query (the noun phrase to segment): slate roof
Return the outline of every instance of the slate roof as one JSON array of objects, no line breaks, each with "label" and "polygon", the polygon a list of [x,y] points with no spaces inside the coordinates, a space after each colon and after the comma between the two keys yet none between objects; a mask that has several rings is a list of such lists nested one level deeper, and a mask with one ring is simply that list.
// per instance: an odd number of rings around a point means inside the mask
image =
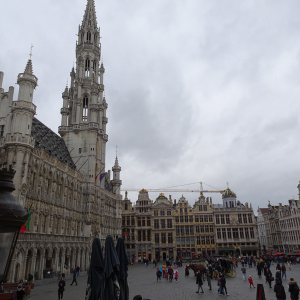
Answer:
[{"label": "slate roof", "polygon": [[262,214],[268,213],[269,212],[269,208],[260,208]]},{"label": "slate roof", "polygon": [[44,151],[60,160],[62,162],[68,164],[69,167],[73,169],[77,169],[71,157],[68,149],[65,144],[64,140],[58,135],[37,119],[33,118],[31,135],[35,140],[35,147],[39,148],[44,149]]}]

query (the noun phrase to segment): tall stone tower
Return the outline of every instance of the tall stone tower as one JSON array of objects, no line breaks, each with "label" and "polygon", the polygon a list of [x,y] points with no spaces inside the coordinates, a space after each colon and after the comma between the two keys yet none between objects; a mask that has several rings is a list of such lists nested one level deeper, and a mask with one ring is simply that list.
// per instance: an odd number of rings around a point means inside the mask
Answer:
[{"label": "tall stone tower", "polygon": [[[71,79],[70,88],[66,87],[62,95],[63,101],[63,106],[61,110],[62,117],[59,132],[63,138],[70,152],[72,158],[76,164],[77,170],[84,174],[87,182],[94,183],[94,177],[105,170],[105,161],[106,143],[108,139],[106,132],[107,117],[106,116],[107,104],[103,94],[104,90],[103,77],[105,70],[102,63],[100,63],[101,57],[100,30],[97,25],[94,0],[88,0],[82,23],[79,27],[78,32],[78,40],[76,43],[76,71],[73,66],[70,75]],[[102,183],[98,180],[97,185]]]},{"label": "tall stone tower", "polygon": [[16,174],[14,178],[16,189],[14,192],[15,196],[19,198],[19,202],[24,206],[24,196],[20,194],[20,187],[26,183],[27,171],[30,153],[34,147],[34,140],[31,135],[32,125],[32,121],[36,112],[36,107],[33,103],[33,94],[38,82],[38,78],[33,74],[32,63],[31,59],[29,59],[26,65],[24,72],[19,74],[17,80],[19,87],[18,99],[14,102],[13,99],[14,90],[11,86],[8,93],[3,93],[3,96],[0,115],[3,125],[0,126],[3,128],[1,135],[5,138],[1,141],[0,149],[1,147],[3,152],[5,143],[5,157],[1,158],[2,163],[8,167],[11,166],[16,170]]}]

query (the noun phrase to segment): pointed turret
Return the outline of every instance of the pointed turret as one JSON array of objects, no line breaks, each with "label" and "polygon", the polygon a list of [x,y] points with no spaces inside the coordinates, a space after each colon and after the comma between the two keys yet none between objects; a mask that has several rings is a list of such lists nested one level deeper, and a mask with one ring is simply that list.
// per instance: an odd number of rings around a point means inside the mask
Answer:
[{"label": "pointed turret", "polygon": [[119,166],[118,159],[117,155],[116,154],[115,163],[112,169],[113,173],[113,178],[112,182],[113,186],[113,192],[116,194],[120,194],[120,189],[122,182],[120,179],[120,175],[121,167]]},{"label": "pointed turret", "polygon": [[19,84],[19,91],[18,100],[22,100],[30,102],[34,101],[33,100],[33,92],[37,85],[38,80],[36,76],[33,73],[32,63],[31,59],[29,59],[26,65],[24,73],[21,73],[18,75],[17,84]]},{"label": "pointed turret", "polygon": [[91,27],[95,29],[97,29],[97,21],[95,9],[95,5],[94,0],[87,0],[86,10],[85,11],[82,23],[82,27]]},{"label": "pointed turret", "polygon": [[24,73],[28,74],[33,75],[32,63],[31,59],[29,59],[26,66]]}]

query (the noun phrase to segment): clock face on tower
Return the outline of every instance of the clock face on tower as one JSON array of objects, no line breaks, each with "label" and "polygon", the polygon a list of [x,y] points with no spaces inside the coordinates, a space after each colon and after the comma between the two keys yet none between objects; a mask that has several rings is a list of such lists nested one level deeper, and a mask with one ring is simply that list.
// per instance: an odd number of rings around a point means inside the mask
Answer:
[{"label": "clock face on tower", "polygon": [[27,190],[27,186],[24,182],[21,187],[21,194],[24,195],[26,194]]}]

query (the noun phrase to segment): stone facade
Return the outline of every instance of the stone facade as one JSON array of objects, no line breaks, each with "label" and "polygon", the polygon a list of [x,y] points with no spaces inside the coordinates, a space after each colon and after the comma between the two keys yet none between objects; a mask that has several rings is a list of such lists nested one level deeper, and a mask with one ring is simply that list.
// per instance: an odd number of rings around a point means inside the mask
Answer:
[{"label": "stone facade", "polygon": [[268,208],[269,212],[267,218],[269,223],[270,233],[270,241],[269,250],[279,252],[292,252],[299,251],[300,231],[300,201],[298,200],[292,199],[288,201],[289,205],[282,205],[280,202],[278,206],[272,206],[269,202]]},{"label": "stone facade", "polygon": [[251,204],[248,207],[248,203],[243,204],[236,199],[236,194],[227,188],[222,196],[223,204],[214,205],[214,213],[216,234],[217,248],[220,254],[225,253],[225,254],[248,255],[254,255],[258,254],[258,238],[256,221]]},{"label": "stone facade", "polygon": [[225,254],[237,255],[238,254],[249,255],[258,253],[258,236],[256,226],[256,219],[252,207],[247,204],[244,205],[236,200],[236,196],[229,188],[222,194],[223,204],[214,205],[211,198],[207,198],[201,195],[192,207],[183,195],[176,204],[169,195],[169,199],[162,194],[158,197],[154,203],[150,199],[147,190],[141,190],[135,206],[127,197],[127,193],[124,201],[122,201],[122,229],[125,240],[128,256],[137,261],[145,257],[151,260],[155,259],[160,260],[172,259],[178,257],[184,259],[188,259],[204,255]]},{"label": "stone facade", "polygon": [[[105,171],[105,158],[107,137],[106,130],[107,119],[106,112],[108,106],[104,96],[103,75],[105,70],[101,59],[100,31],[97,25],[94,1],[88,0],[82,24],[79,28],[76,55],[77,60],[76,69],[72,68],[70,88],[66,87],[62,95],[63,105],[61,110],[62,120],[59,129],[60,137],[34,116],[37,109],[33,102],[33,94],[39,79],[33,74],[31,58],[28,62],[24,72],[19,74],[17,80],[19,87],[18,99],[13,101],[14,88],[10,87],[7,93],[2,88],[3,72],[0,72],[0,162],[2,167],[13,167],[16,171],[14,182],[16,188],[14,195],[25,208],[31,211],[29,230],[20,234],[10,272],[10,281],[17,281],[26,277],[29,272],[39,279],[61,272],[69,273],[76,266],[80,266],[81,270],[86,270],[89,266],[92,239],[96,236],[100,237],[103,246],[106,235],[110,234],[116,237],[121,235],[121,200],[120,189],[121,185],[120,174],[121,169],[116,158],[112,171],[114,179],[110,180],[111,171]],[[98,175],[104,173],[108,172],[100,180]]]},{"label": "stone facade", "polygon": [[265,220],[265,215],[268,214],[269,209],[267,208],[258,208],[257,213],[258,213],[257,220],[257,226],[259,238],[259,246],[261,253],[264,253],[267,249],[268,251],[268,244],[266,227]]}]

